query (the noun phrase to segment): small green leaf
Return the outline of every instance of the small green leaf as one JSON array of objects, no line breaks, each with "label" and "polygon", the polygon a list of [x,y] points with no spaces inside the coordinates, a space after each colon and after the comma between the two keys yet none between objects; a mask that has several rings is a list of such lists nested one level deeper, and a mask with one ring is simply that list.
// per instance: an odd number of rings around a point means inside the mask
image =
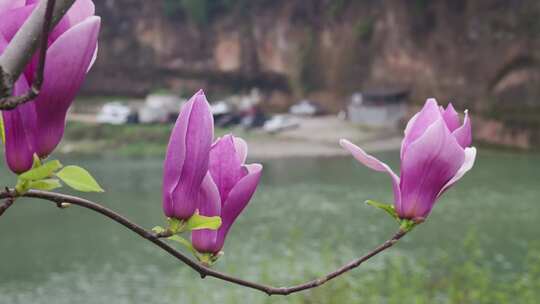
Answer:
[{"label": "small green leaf", "polygon": [[[57,160],[52,160],[40,166],[34,168],[30,170],[19,175],[19,179],[33,181],[39,180],[51,177],[58,169],[62,168],[62,164]],[[36,164],[36,162],[33,163]]]},{"label": "small green leaf", "polygon": [[29,190],[29,187],[30,181],[18,178],[17,181],[17,183],[15,187],[15,191],[19,194],[21,194],[21,195],[25,193]]},{"label": "small green leaf", "polygon": [[207,229],[216,230],[220,227],[222,222],[220,217],[218,216],[208,217],[197,214],[195,214],[187,221],[186,230],[194,230]]},{"label": "small green leaf", "polygon": [[152,228],[152,231],[158,234],[161,233],[162,233],[167,230],[160,226],[156,226]]},{"label": "small green leaf", "polygon": [[180,233],[184,231],[185,225],[185,221],[174,218],[167,218],[168,226],[168,230],[169,230],[174,234]]},{"label": "small green leaf", "polygon": [[58,177],[69,186],[74,189],[83,192],[105,192],[101,187],[90,174],[87,170],[77,166],[66,166],[60,171],[56,173],[57,178]]},{"label": "small green leaf", "polygon": [[386,204],[371,200],[367,200],[365,203],[369,205],[383,210],[389,214],[392,217],[399,222],[400,222],[400,220],[399,216],[395,210],[394,206],[389,204]]},{"label": "small green leaf", "polygon": [[41,179],[43,180],[33,181],[29,182],[29,186],[27,186],[31,189],[42,190],[47,190],[47,191],[56,189],[62,187],[59,180],[57,179]]}]

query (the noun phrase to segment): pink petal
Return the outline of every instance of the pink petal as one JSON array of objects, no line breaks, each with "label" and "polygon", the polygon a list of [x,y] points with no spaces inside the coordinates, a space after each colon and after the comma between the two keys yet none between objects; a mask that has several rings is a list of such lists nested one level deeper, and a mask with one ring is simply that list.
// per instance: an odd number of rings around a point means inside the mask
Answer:
[{"label": "pink petal", "polygon": [[401,204],[401,208],[395,208],[401,218],[425,218],[430,212],[437,198],[438,194],[447,182],[453,177],[464,162],[464,152],[455,139],[450,133],[442,117],[426,129],[428,130],[416,141],[411,144],[404,155],[401,166],[401,181],[400,186],[402,198]]},{"label": "pink petal", "polygon": [[163,206],[164,212],[167,217],[174,217],[174,202],[172,194],[179,184],[186,153],[186,134],[188,126],[190,114],[191,114],[195,99],[192,97],[186,104],[182,105],[181,109],[170,136],[164,164],[163,187]]},{"label": "pink petal", "polygon": [[[15,173],[20,174],[32,168],[34,149],[35,123],[36,119],[35,107],[33,103],[29,102],[9,111],[2,111],[5,131],[5,153],[6,161],[10,169]],[[18,96],[24,93],[28,90],[28,86],[23,76],[15,83],[14,95]]]},{"label": "pink petal", "polygon": [[166,216],[184,219],[191,217],[197,208],[197,200],[200,186],[208,170],[209,153],[213,136],[213,120],[209,105],[203,92],[199,91],[184,105],[174,127],[170,138],[164,163],[163,192],[163,208]]},{"label": "pink petal", "polygon": [[95,15],[95,6],[92,0],[77,0],[68,11],[56,26],[51,32],[50,36],[50,40],[54,41],[58,38],[65,32],[72,27],[80,23],[90,17]]},{"label": "pink petal", "polygon": [[454,108],[452,104],[453,103],[449,103],[446,109],[442,114],[447,126],[451,132],[458,128],[460,126],[460,122],[459,115]]},{"label": "pink petal", "polygon": [[247,158],[248,148],[247,144],[243,139],[238,137],[234,137],[234,143],[237,156],[241,164],[244,164]]},{"label": "pink petal", "polygon": [[427,99],[425,104],[421,111],[414,116],[408,123],[405,129],[405,134],[404,138],[402,142],[401,151],[401,159],[403,159],[403,156],[408,146],[421,136],[425,132],[427,128],[441,117],[441,113],[438,104],[434,98],[429,98],[431,99]]},{"label": "pink petal", "polygon": [[[201,191],[199,195],[198,208],[199,214],[205,216],[220,216],[221,212],[221,200],[219,194],[218,188],[212,179],[210,174],[206,174],[201,185]],[[216,241],[218,232],[217,230],[201,229],[192,232],[192,244],[196,250],[202,253],[212,253],[219,252],[220,248],[217,247]]]},{"label": "pink petal", "polygon": [[381,172],[385,172],[391,177],[394,195],[394,203],[397,210],[401,205],[401,194],[399,186],[400,182],[400,178],[396,175],[388,165],[374,157],[368,154],[360,148],[347,140],[341,138],[340,145],[351,153],[355,159],[369,168],[376,171]]},{"label": "pink petal", "polygon": [[[30,169],[33,163],[34,145],[34,137],[36,125],[36,120],[35,105],[30,102],[9,111],[1,111],[5,132],[5,156],[8,166],[13,172],[18,174],[26,171]],[[18,96],[24,94],[28,89],[28,84],[23,75],[15,84],[14,91],[14,96]],[[7,45],[7,41],[3,36],[0,32],[0,55]]]},{"label": "pink petal", "polygon": [[223,203],[227,198],[230,191],[235,185],[245,174],[235,148],[235,144],[234,137],[229,134],[217,140],[212,147],[210,151],[209,166],[209,170],[219,189],[220,195]]},{"label": "pink petal", "polygon": [[63,136],[67,111],[79,90],[86,75],[87,69],[95,50],[100,24],[100,17],[91,17],[69,30],[51,45],[47,53],[47,58],[44,75],[44,82],[39,96],[35,101],[38,118],[38,127],[39,135],[37,139],[37,153],[42,157],[49,155],[55,148]]},{"label": "pink petal", "polygon": [[465,148],[470,146],[472,142],[472,132],[471,121],[468,114],[468,111],[465,111],[465,116],[463,125],[457,129],[452,133],[462,148]]},{"label": "pink petal", "polygon": [[262,165],[258,164],[251,164],[246,166],[248,174],[239,181],[230,192],[228,197],[222,207],[221,213],[222,221],[222,225],[218,231],[218,234],[216,242],[216,248],[220,248],[217,251],[221,250],[229,230],[236,219],[238,217],[248,204],[256,190],[259,183],[262,172]]},{"label": "pink petal", "polygon": [[453,177],[446,183],[438,194],[437,197],[439,197],[449,188],[458,181],[473,167],[475,161],[477,150],[476,152],[476,148],[472,147],[470,148],[465,148],[464,152],[465,154],[465,159],[462,165]]},{"label": "pink petal", "polygon": [[28,6],[19,7],[14,9],[2,11],[0,7],[0,31],[9,42],[14,36],[30,15],[35,7],[36,6],[32,5]]},{"label": "pink petal", "polygon": [[[25,0],[0,0],[0,14],[5,11],[21,7],[25,5]],[[1,20],[3,21],[3,19],[0,19]]]}]

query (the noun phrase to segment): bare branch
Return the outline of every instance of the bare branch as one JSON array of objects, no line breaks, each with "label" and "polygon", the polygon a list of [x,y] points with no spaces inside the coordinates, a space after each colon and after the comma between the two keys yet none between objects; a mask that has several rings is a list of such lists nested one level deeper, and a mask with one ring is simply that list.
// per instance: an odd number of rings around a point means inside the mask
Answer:
[{"label": "bare branch", "polygon": [[[14,82],[19,78],[27,64],[29,63],[36,50],[43,35],[43,23],[49,2],[47,1],[40,1],[37,7],[16,34],[0,57],[0,98],[4,98],[11,95]],[[56,0],[56,4],[52,13],[51,28],[56,25],[75,1],[76,0]]]},{"label": "bare branch", "polygon": [[[392,246],[408,232],[400,230],[391,238],[365,255],[354,260],[348,263],[336,270],[322,277],[300,284],[287,287],[277,287],[261,284],[238,278],[213,270],[194,261],[179,251],[169,245],[154,234],[119,214],[103,206],[91,201],[73,196],[44,191],[31,190],[21,196],[32,198],[36,198],[52,202],[58,205],[67,203],[80,206],[97,212],[109,218],[141,236],[167,252],[199,273],[201,278],[212,277],[245,287],[255,289],[263,292],[269,295],[287,295],[301,291],[311,289],[320,286],[333,279],[359,266],[364,262]],[[8,190],[0,193],[0,199],[19,196],[12,190]]]},{"label": "bare branch", "polygon": [[7,209],[12,206],[15,200],[15,198],[11,197],[7,198],[6,199],[0,206],[0,216],[2,216]]},{"label": "bare branch", "polygon": [[10,96],[0,100],[0,110],[9,110],[13,109],[19,105],[34,99],[39,95],[43,81],[43,77],[45,65],[48,42],[49,34],[51,30],[51,24],[56,0],[47,0],[46,12],[42,24],[41,46],[40,44],[39,60],[38,67],[35,73],[33,82],[30,89],[23,95],[19,96]]}]

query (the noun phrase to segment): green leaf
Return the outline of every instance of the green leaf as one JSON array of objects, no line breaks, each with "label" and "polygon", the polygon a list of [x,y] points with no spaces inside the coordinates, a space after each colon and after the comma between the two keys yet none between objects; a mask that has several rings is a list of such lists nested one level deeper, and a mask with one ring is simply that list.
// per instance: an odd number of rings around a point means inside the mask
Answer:
[{"label": "green leaf", "polygon": [[399,216],[395,210],[394,206],[389,204],[386,204],[371,200],[367,200],[365,203],[369,205],[383,210],[386,212],[393,218],[399,222],[400,222],[400,220]]},{"label": "green leaf", "polygon": [[[40,166],[34,168],[30,170],[19,175],[19,179],[30,181],[35,181],[51,177],[58,169],[62,168],[62,164],[57,160],[52,160]],[[36,162],[33,163],[36,164]]]},{"label": "green leaf", "polygon": [[207,229],[216,230],[220,227],[222,222],[220,217],[218,216],[208,217],[196,214],[194,214],[187,222],[186,226],[186,230],[194,230]]},{"label": "green leaf", "polygon": [[19,194],[21,194],[21,195],[25,193],[29,190],[29,187],[30,181],[18,178],[17,181],[17,183],[15,187],[15,191]]},{"label": "green leaf", "polygon": [[152,231],[156,233],[162,233],[167,230],[160,226],[156,226],[152,228]]},{"label": "green leaf", "polygon": [[33,181],[29,182],[29,184],[28,188],[32,189],[41,190],[47,190],[47,191],[56,189],[62,187],[59,180],[57,179],[41,179],[43,180]]},{"label": "green leaf", "polygon": [[168,229],[174,234],[180,233],[184,231],[185,226],[185,222],[182,220],[181,220],[174,218],[167,218],[168,225]]},{"label": "green leaf", "polygon": [[58,177],[69,186],[74,189],[83,192],[105,192],[101,187],[90,174],[87,170],[77,166],[66,166],[60,171],[56,173],[57,178]]}]

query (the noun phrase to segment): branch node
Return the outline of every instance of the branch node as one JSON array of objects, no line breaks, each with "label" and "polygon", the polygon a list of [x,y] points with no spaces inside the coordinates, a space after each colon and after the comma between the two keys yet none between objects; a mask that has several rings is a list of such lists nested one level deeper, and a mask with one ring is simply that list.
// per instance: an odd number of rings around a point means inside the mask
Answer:
[{"label": "branch node", "polygon": [[165,231],[154,234],[153,235],[154,237],[159,239],[160,238],[166,238],[170,237],[174,235],[174,233],[168,229],[166,230]]}]

